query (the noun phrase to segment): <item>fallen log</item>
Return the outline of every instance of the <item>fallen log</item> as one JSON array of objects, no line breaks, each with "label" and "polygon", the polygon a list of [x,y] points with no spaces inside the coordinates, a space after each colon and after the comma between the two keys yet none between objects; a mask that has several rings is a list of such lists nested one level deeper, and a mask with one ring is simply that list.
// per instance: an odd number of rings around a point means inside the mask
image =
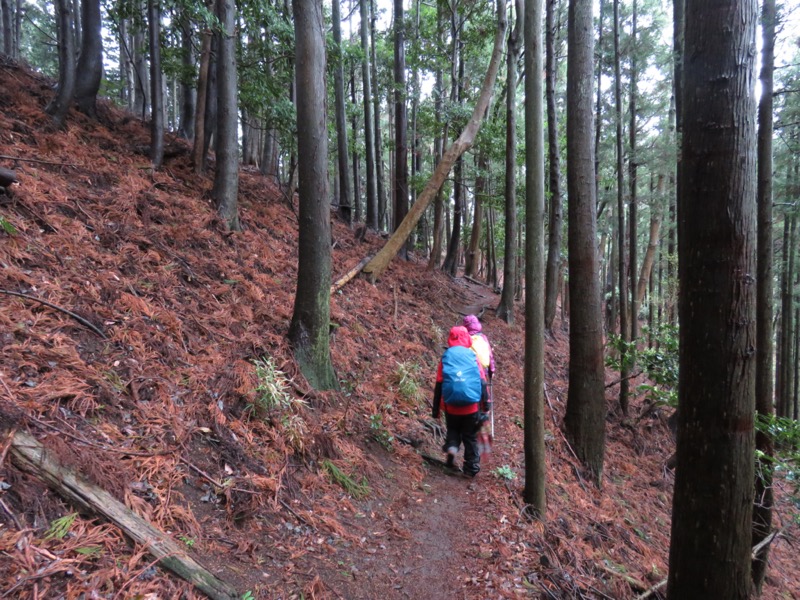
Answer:
[{"label": "fallen log", "polygon": [[362,271],[372,258],[372,256],[367,256],[361,260],[358,264],[337,280],[331,287],[330,294],[332,295],[342,288],[346,284]]},{"label": "fallen log", "polygon": [[193,585],[213,600],[232,600],[238,597],[235,590],[203,567],[187,554],[181,546],[146,520],[138,516],[106,491],[84,480],[78,475],[63,465],[32,436],[24,432],[15,432],[10,448],[11,461],[19,468],[42,480],[62,497],[85,512],[100,515],[121,529],[130,539],[146,548],[148,552],[158,560],[158,564]]}]

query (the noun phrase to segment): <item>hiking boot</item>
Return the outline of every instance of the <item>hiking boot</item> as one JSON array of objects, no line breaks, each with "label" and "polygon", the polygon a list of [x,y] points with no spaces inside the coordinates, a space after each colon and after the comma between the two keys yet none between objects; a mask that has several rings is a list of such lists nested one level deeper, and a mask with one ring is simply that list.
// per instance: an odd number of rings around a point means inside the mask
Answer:
[{"label": "hiking boot", "polygon": [[458,452],[458,448],[452,446],[447,448],[446,453],[446,464],[448,467],[455,468],[455,457]]}]

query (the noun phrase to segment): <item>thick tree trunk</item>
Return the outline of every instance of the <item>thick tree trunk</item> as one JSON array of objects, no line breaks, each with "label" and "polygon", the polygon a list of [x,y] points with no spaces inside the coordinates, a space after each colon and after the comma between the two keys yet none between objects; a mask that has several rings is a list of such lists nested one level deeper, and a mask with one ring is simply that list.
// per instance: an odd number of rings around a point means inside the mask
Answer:
[{"label": "thick tree trunk", "polygon": [[148,10],[148,25],[150,53],[151,113],[151,158],[154,168],[158,169],[162,166],[164,151],[164,104],[160,38],[161,24],[161,11],[158,0],[148,0],[147,4]]},{"label": "thick tree trunk", "polygon": [[491,98],[502,55],[506,28],[505,7],[503,0],[498,0],[498,25],[491,57],[477,103],[465,128],[454,143],[446,151],[413,207],[409,211],[407,217],[400,223],[386,244],[364,268],[364,272],[373,283],[377,280],[403,245],[450,171],[457,159],[472,146]]},{"label": "thick tree trunk", "polygon": [[221,29],[217,67],[217,129],[215,182],[212,195],[216,203],[217,210],[229,230],[236,231],[241,230],[238,213],[238,87],[236,61],[236,8],[233,0],[217,0],[216,8]]},{"label": "thick tree trunk", "polygon": [[[556,99],[555,95],[557,68],[555,41],[557,30],[555,15],[558,0],[546,0],[546,23],[545,27],[546,37],[546,61],[545,66],[546,88],[550,208],[549,215],[549,240],[545,279],[545,290],[544,327],[550,333],[555,318],[558,293],[559,270],[561,263],[562,226],[563,217],[562,210],[560,160]],[[601,121],[598,114],[597,121]]]},{"label": "thick tree trunk", "polygon": [[751,545],[754,463],[755,360],[756,254],[754,80],[757,13],[756,0],[719,0],[710,11],[707,2],[689,0],[686,5],[685,56],[692,58],[684,63],[683,120],[688,125],[683,133],[678,213],[680,360],[676,479],[674,488],[668,586],[669,600],[747,600],[750,596]]},{"label": "thick tree trunk", "polygon": [[297,362],[306,378],[315,389],[337,389],[338,383],[331,361],[329,332],[330,318],[331,253],[330,247],[331,231],[327,173],[328,163],[328,141],[325,104],[327,96],[325,80],[326,70],[324,24],[321,0],[293,0],[296,48],[295,61],[297,88],[297,111],[298,155],[302,158],[298,165],[299,197],[299,247],[297,288],[289,336]]},{"label": "thick tree trunk", "polygon": [[568,22],[567,109],[568,234],[570,323],[569,389],[564,423],[567,437],[578,457],[590,472],[597,486],[602,481],[605,441],[605,414],[603,350],[602,343],[602,315],[599,280],[599,268],[596,245],[596,207],[594,170],[592,93],[593,89],[593,73],[592,68],[594,47],[591,0],[570,0]]},{"label": "thick tree trunk", "polygon": [[545,272],[544,227],[545,192],[543,114],[542,106],[543,86],[541,76],[543,61],[542,26],[542,0],[528,0],[524,15],[525,61],[525,91],[527,100],[525,109],[526,171],[526,277],[525,312],[526,316],[525,337],[524,447],[526,479],[524,497],[536,516],[544,517],[546,510],[545,482],[546,478],[544,428],[544,284]]},{"label": "thick tree trunk", "polygon": [[65,124],[66,117],[72,101],[75,87],[75,52],[73,26],[74,22],[72,6],[69,0],[56,0],[55,4],[57,20],[58,40],[59,74],[58,90],[56,96],[44,110],[53,117],[54,126],[61,129]]},{"label": "thick tree trunk", "polygon": [[102,24],[100,6],[100,0],[81,0],[82,9],[81,16],[83,31],[81,49],[76,71],[75,94],[76,104],[80,110],[91,117],[96,119],[96,100],[102,77],[103,66],[102,61],[103,49],[101,31]]},{"label": "thick tree trunk", "polygon": [[334,109],[336,128],[337,152],[337,159],[339,190],[337,200],[339,217],[348,224],[352,224],[352,217],[353,197],[351,191],[349,168],[349,155],[345,99],[343,62],[344,58],[342,51],[341,32],[340,0],[332,0],[332,26],[334,49],[336,54],[333,68],[334,90]]}]

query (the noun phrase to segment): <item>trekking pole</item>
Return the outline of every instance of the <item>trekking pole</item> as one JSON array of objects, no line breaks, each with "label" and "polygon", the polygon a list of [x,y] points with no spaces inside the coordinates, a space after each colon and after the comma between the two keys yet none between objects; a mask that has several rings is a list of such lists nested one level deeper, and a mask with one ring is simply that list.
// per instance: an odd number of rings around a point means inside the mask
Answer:
[{"label": "trekking pole", "polygon": [[490,375],[489,382],[489,397],[492,404],[492,408],[490,416],[491,420],[490,443],[493,442],[494,436],[494,408],[493,389],[493,385],[492,378]]}]

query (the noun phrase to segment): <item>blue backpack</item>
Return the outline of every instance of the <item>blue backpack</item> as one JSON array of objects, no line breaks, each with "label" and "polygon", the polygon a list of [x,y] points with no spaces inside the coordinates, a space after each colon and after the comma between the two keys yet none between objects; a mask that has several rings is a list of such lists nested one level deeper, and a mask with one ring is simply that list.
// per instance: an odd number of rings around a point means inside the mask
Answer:
[{"label": "blue backpack", "polygon": [[480,403],[482,392],[482,383],[480,371],[475,354],[471,349],[461,346],[454,346],[447,349],[442,356],[442,395],[446,404],[457,406],[465,406]]}]

